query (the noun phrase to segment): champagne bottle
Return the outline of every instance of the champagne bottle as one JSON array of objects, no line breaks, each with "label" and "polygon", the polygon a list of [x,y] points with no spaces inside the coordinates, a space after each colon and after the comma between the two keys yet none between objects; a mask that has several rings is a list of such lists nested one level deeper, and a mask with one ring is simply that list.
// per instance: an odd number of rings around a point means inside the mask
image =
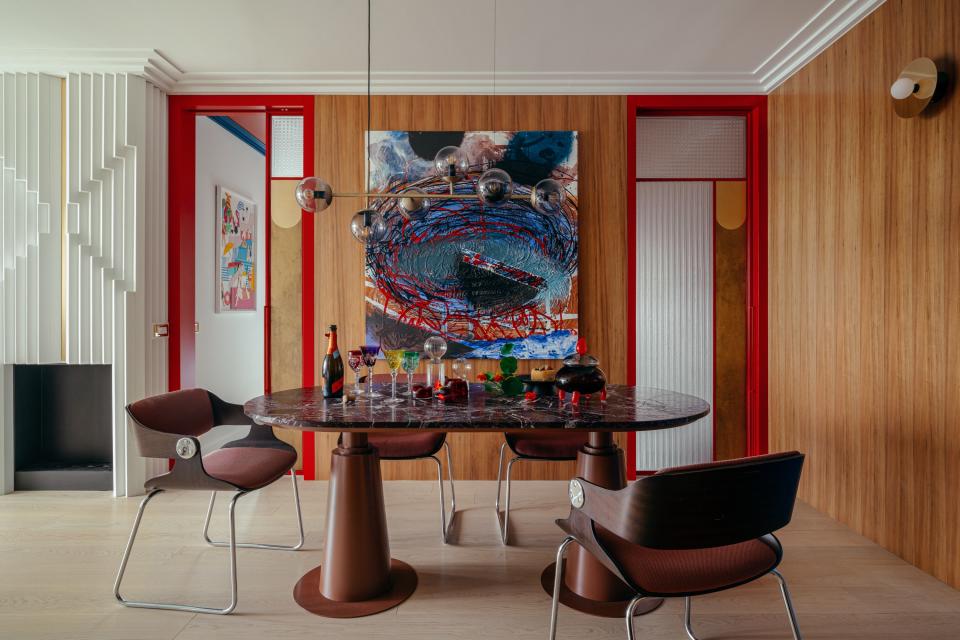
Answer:
[{"label": "champagne bottle", "polygon": [[328,339],[328,349],[322,364],[323,388],[323,397],[335,399],[342,398],[343,392],[345,371],[343,362],[337,345],[337,325],[329,325],[329,333],[325,334]]}]

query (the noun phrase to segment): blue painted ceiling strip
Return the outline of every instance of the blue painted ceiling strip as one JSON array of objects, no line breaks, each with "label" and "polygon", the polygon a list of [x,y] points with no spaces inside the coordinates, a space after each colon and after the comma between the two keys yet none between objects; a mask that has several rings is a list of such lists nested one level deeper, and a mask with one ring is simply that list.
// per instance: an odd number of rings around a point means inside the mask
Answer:
[{"label": "blue painted ceiling strip", "polygon": [[260,154],[265,156],[265,144],[231,118],[227,116],[214,115],[208,117],[252,148]]}]

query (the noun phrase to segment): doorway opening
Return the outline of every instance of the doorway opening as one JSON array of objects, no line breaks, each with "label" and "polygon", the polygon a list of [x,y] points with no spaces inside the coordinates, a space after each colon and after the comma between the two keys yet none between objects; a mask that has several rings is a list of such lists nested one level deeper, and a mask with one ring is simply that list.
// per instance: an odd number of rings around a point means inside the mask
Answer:
[{"label": "doorway opening", "polygon": [[767,451],[766,398],[766,100],[764,96],[636,96],[628,98],[629,260],[628,383],[644,386],[659,386],[699,396],[711,403],[712,414],[698,422],[680,429],[631,435],[629,468],[640,474],[659,468],[763,453]]}]

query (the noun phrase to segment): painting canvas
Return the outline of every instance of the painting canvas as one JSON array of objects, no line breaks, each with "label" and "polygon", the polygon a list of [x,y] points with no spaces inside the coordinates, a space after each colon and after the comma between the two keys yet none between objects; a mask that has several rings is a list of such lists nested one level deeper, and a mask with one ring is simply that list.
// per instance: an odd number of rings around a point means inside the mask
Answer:
[{"label": "painting canvas", "polygon": [[[577,305],[578,237],[577,131],[501,131],[449,132],[371,131],[366,157],[372,191],[401,193],[415,188],[427,194],[449,193],[450,184],[435,174],[433,160],[438,150],[449,145],[461,147],[470,165],[469,174],[453,183],[455,194],[475,195],[476,182],[483,170],[494,167],[506,170],[514,181],[514,195],[524,196],[498,205],[484,204],[474,197],[453,200],[433,199],[419,211],[408,214],[397,199],[376,198],[369,205],[383,215],[388,227],[386,239],[366,248],[366,341],[392,348],[420,348],[429,335],[441,335],[449,343],[446,357],[497,358],[504,343],[514,343],[514,356],[525,359],[562,358],[574,352],[578,327]],[[562,212],[539,213],[528,199],[533,185],[547,177],[559,181],[566,191]]]},{"label": "painting canvas", "polygon": [[217,277],[217,312],[256,311],[256,264],[257,220],[256,204],[250,199],[222,186],[216,186],[217,215],[217,254],[219,262],[216,269]]}]

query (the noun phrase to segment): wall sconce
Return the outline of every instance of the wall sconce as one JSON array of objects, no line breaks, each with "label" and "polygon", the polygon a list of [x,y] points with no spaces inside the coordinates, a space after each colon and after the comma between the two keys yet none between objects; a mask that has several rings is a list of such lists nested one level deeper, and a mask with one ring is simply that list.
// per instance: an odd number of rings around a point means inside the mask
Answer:
[{"label": "wall sconce", "polygon": [[922,57],[914,60],[907,65],[890,88],[890,93],[894,100],[894,107],[897,115],[903,118],[911,118],[919,114],[931,103],[940,97],[936,90],[944,85],[942,74],[939,75],[935,64],[930,58]]}]

